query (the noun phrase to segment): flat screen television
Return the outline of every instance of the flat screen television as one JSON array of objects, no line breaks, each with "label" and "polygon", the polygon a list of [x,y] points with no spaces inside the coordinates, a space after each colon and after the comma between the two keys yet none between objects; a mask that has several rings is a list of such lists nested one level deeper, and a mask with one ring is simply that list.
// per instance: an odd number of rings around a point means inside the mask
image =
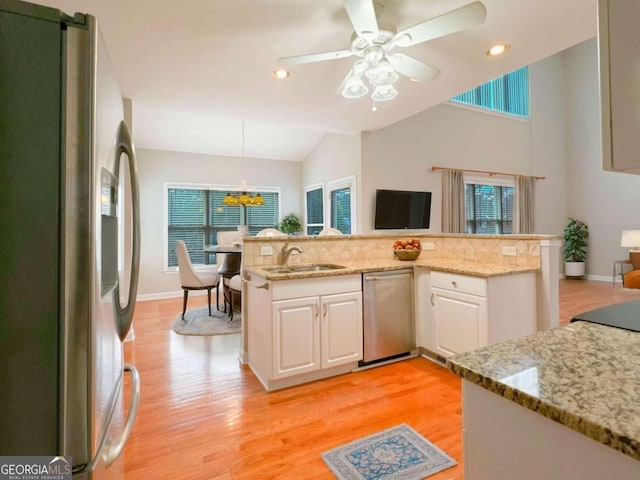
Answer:
[{"label": "flat screen television", "polygon": [[430,218],[431,192],[388,190],[376,189],[374,229],[424,229],[429,228]]}]

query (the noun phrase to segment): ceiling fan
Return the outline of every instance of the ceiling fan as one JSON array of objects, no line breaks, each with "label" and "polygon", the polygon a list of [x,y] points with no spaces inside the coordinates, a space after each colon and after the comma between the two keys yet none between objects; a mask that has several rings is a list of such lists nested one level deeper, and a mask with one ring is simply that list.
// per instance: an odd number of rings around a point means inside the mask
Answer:
[{"label": "ceiling fan", "polygon": [[345,50],[279,58],[280,65],[287,66],[331,60],[354,56],[359,57],[337,90],[344,98],[358,98],[367,94],[369,89],[363,80],[365,76],[373,90],[372,96],[375,111],[375,101],[386,101],[395,98],[398,93],[393,84],[398,80],[400,74],[406,76],[412,81],[429,82],[439,74],[439,70],[403,53],[391,53],[397,47],[408,47],[472,27],[483,23],[486,15],[485,6],[479,0],[402,30],[398,31],[394,25],[378,21],[383,6],[371,0],[344,0],[344,5],[354,29],[351,39],[351,49]]}]

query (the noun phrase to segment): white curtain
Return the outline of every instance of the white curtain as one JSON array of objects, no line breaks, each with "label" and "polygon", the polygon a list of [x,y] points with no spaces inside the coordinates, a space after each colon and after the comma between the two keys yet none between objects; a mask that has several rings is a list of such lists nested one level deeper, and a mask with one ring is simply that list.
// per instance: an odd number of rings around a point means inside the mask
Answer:
[{"label": "white curtain", "polygon": [[518,209],[518,225],[519,223],[518,233],[523,234],[531,234],[534,230],[534,188],[535,178],[530,176],[518,176],[516,179],[516,190]]},{"label": "white curtain", "polygon": [[460,170],[443,170],[442,175],[442,233],[464,233],[466,230],[464,191],[464,183],[463,172]]}]

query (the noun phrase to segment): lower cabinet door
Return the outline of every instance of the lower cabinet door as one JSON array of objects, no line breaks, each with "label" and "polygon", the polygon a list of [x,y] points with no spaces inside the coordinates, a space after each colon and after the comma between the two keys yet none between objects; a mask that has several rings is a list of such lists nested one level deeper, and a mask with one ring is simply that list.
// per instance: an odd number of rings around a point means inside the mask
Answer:
[{"label": "lower cabinet door", "polygon": [[273,353],[272,366],[273,370],[272,374],[274,379],[283,378],[320,369],[320,334],[319,311],[319,297],[308,297],[296,299],[272,302]]},{"label": "lower cabinet door", "polygon": [[321,297],[321,368],[328,368],[360,360],[363,358],[363,333],[362,310],[362,293],[357,291],[352,293],[330,295]]},{"label": "lower cabinet door", "polygon": [[435,346],[436,352],[444,357],[476,349],[487,344],[488,338],[487,299],[483,297],[460,293],[433,287],[432,294]]}]

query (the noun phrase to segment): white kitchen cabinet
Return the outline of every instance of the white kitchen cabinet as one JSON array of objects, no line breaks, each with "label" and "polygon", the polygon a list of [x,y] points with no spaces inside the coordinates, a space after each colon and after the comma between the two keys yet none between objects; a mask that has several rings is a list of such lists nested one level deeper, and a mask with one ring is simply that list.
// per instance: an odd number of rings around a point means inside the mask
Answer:
[{"label": "white kitchen cabinet", "polygon": [[603,169],[608,170],[640,174],[640,159],[637,153],[640,146],[640,131],[638,120],[640,113],[640,102],[638,98],[638,84],[640,80],[640,57],[637,48],[639,38],[638,27],[640,20],[640,11],[637,0],[598,0],[598,28],[600,83],[600,106],[602,137]]},{"label": "white kitchen cabinet", "polygon": [[318,318],[319,302],[317,297],[308,297],[306,298],[278,301],[272,303],[273,339],[272,345],[273,361],[273,368],[272,377],[277,379],[320,369],[320,326]]},{"label": "white kitchen cabinet", "polygon": [[325,369],[362,360],[362,292],[349,293],[278,301],[272,303],[273,329],[273,378],[277,379],[321,369]]},{"label": "white kitchen cabinet", "polygon": [[452,355],[536,332],[536,315],[535,276],[534,272],[484,278],[434,271],[430,275],[429,309],[423,315],[427,325],[422,341],[422,346],[438,356],[445,358]]},{"label": "white kitchen cabinet", "polygon": [[431,300],[434,306],[433,311],[435,352],[445,357],[454,354],[472,350],[487,344],[487,298],[434,287],[432,287]]},{"label": "white kitchen cabinet", "polygon": [[[468,381],[462,380],[462,398],[464,480],[504,480],[523,479],[566,480],[600,480],[604,479],[633,480],[640,478],[640,466],[637,460],[568,427]],[[536,368],[532,368],[532,375],[536,375]]]},{"label": "white kitchen cabinet", "polygon": [[360,275],[344,275],[309,279],[292,279],[277,281],[266,281],[257,277],[247,282],[246,292],[248,343],[248,363],[268,391],[351,371],[357,367],[358,361],[362,359],[362,299]]}]

